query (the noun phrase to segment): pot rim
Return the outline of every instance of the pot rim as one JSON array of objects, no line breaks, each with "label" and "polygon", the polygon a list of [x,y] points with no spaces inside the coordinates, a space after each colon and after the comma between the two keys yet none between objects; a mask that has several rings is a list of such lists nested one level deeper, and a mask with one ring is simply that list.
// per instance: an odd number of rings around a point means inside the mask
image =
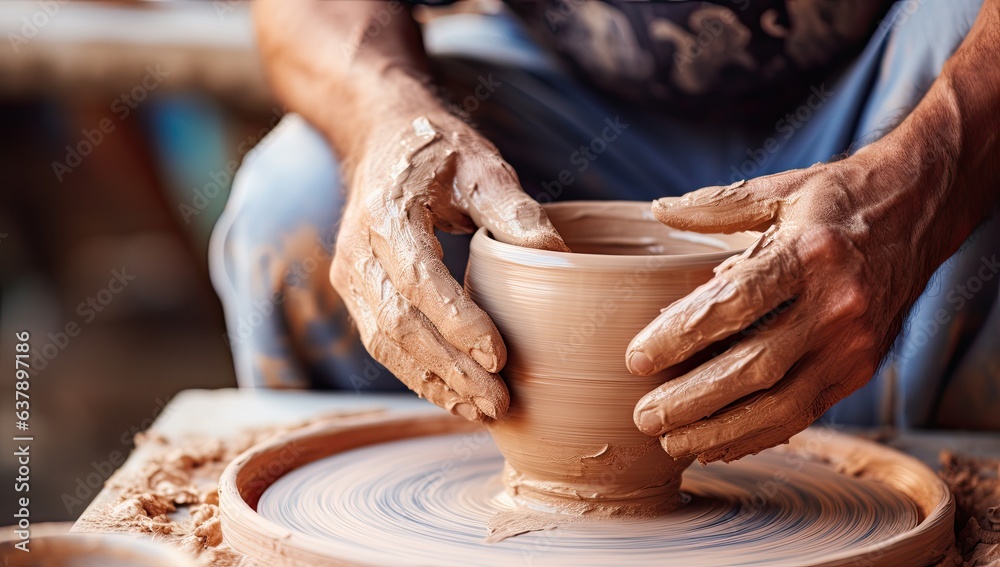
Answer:
[{"label": "pot rim", "polygon": [[[692,242],[700,238],[726,238],[722,242],[733,247],[728,249],[709,252],[682,254],[637,254],[633,255],[581,253],[554,251],[535,249],[502,242],[494,238],[486,227],[481,227],[475,232],[470,247],[490,257],[524,266],[554,268],[651,268],[648,264],[655,263],[655,268],[677,268],[719,263],[731,256],[742,253],[759,239],[762,233],[743,231],[727,234],[704,234],[670,228],[675,232],[693,235]],[[646,201],[606,201],[580,200],[543,204],[546,210],[581,206],[597,208],[615,204],[633,205],[646,204]],[[658,222],[649,209],[644,209],[641,219]],[[746,241],[741,245],[734,245],[729,239]]]}]

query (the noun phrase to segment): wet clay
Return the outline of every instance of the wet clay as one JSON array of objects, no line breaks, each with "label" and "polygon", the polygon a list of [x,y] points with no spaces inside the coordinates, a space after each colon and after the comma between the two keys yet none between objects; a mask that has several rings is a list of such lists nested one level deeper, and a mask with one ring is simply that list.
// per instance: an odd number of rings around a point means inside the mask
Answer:
[{"label": "wet clay", "polygon": [[639,399],[671,378],[665,371],[647,376],[630,375],[624,355],[631,339],[669,305],[711,278],[715,266],[755,241],[756,234],[702,235],[671,229],[658,222],[645,202],[568,202],[546,206],[546,213],[573,253],[529,249],[498,242],[483,228],[473,237],[465,286],[472,299],[490,315],[507,344],[508,360],[501,374],[511,393],[511,406],[506,416],[487,424],[490,432],[506,460],[502,479],[511,496],[531,508],[575,514],[630,516],[664,513],[678,506],[681,474],[694,458],[673,459],[661,447],[657,439],[641,432],[633,421],[633,410]]},{"label": "wet clay", "polygon": [[227,465],[236,457],[251,447],[272,436],[311,425],[316,422],[331,423],[342,421],[349,424],[360,415],[384,415],[384,412],[338,412],[277,428],[273,427],[248,430],[227,440],[208,440],[198,437],[171,440],[157,434],[141,433],[135,437],[136,449],[147,454],[144,466],[132,469],[126,467],[118,471],[108,481],[105,487],[118,493],[117,500],[78,521],[72,530],[82,536],[106,533],[122,533],[149,536],[178,548],[202,566],[221,567],[253,567],[256,563],[235,550],[223,540],[218,489],[219,478]]},{"label": "wet clay", "polygon": [[955,527],[958,534],[956,553],[949,565],[1000,565],[1000,459],[965,457],[944,450],[940,456],[942,469],[940,474],[955,496],[957,509]]},{"label": "wet clay", "polygon": [[113,532],[146,535],[170,544],[197,560],[197,564],[215,567],[249,567],[254,564],[223,542],[218,501],[218,477],[229,461],[247,448],[279,431],[271,429],[249,432],[226,442],[195,439],[172,441],[159,435],[141,434],[136,437],[136,446],[151,455],[146,465],[136,470],[121,470],[109,479],[107,488],[120,492],[117,500],[75,526],[73,531],[84,534]]},{"label": "wet clay", "polygon": [[369,565],[610,565],[748,565],[787,566],[928,565],[945,556],[953,544],[954,501],[941,479],[921,463],[892,449],[823,429],[810,429],[794,437],[789,444],[730,464],[715,463],[686,471],[683,483],[686,505],[669,514],[639,518],[576,517],[553,528],[544,518],[558,515],[538,512],[529,532],[494,543],[484,541],[487,523],[500,532],[519,528],[502,523],[508,512],[519,510],[498,476],[504,459],[485,431],[455,417],[422,415],[363,421],[348,426],[331,424],[299,430],[255,446],[227,467],[219,487],[225,539],[236,549],[272,566],[364,564]]},{"label": "wet clay", "polygon": [[365,348],[412,391],[453,413],[474,420],[499,417],[508,410],[508,393],[497,373],[506,359],[504,343],[489,317],[470,299],[442,261],[443,250],[434,233],[435,228],[455,233],[470,233],[478,226],[486,226],[503,241],[539,248],[566,250],[540,207],[521,188],[514,170],[500,158],[496,148],[454,117],[419,117],[402,125],[387,119],[379,128],[378,145],[345,176],[349,189],[330,273],[332,283],[355,322]]}]

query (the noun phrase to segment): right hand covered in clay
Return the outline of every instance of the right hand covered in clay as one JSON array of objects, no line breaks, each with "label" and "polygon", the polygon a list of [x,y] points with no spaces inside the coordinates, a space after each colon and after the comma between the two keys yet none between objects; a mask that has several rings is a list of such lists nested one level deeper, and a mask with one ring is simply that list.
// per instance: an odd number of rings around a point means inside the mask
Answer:
[{"label": "right hand covered in clay", "polygon": [[465,123],[440,108],[424,112],[401,112],[397,117],[386,117],[366,138],[355,157],[344,160],[351,166],[346,177],[349,194],[331,268],[331,281],[354,319],[366,349],[412,390],[441,407],[472,420],[501,417],[509,407],[509,393],[497,373],[506,362],[506,348],[493,322],[471,299],[442,263],[442,249],[434,234],[435,227],[451,233],[470,233],[478,226],[486,226],[498,240],[517,245],[554,250],[568,250],[539,205],[523,192],[515,172],[501,157],[496,147]]}]

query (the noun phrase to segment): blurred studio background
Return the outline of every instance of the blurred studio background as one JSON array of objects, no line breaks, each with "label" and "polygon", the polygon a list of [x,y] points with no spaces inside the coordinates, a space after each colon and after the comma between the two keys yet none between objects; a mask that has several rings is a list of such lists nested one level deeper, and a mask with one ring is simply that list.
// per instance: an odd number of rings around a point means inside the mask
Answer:
[{"label": "blurred studio background", "polygon": [[[147,427],[173,395],[183,389],[230,387],[236,385],[220,306],[208,277],[206,253],[211,228],[225,205],[233,173],[247,152],[276,124],[283,112],[268,92],[255,54],[248,5],[231,0],[173,3],[98,3],[52,0],[26,2],[5,0],[0,3],[0,269],[2,332],[0,346],[5,366],[13,366],[14,332],[30,330],[32,354],[31,403],[33,522],[76,519],[132,447],[133,434]],[[4,387],[0,417],[4,454],[12,454],[13,388]],[[2,514],[9,519],[15,500],[5,485]],[[3,459],[3,479],[15,478],[14,459]]]},{"label": "blurred studio background", "polygon": [[[7,456],[0,466],[2,479],[15,479],[13,377],[15,332],[31,332],[31,522],[75,520],[133,448],[133,435],[147,428],[173,396],[184,389],[236,387],[222,309],[208,276],[207,247],[212,228],[225,205],[233,176],[248,152],[276,125],[285,111],[268,91],[255,49],[248,3],[238,0],[84,2],[73,0],[0,0],[0,335],[0,363],[5,369],[0,408],[0,448]],[[991,310],[1000,310],[993,287],[959,316],[984,319]],[[500,0],[478,0],[420,13],[418,20],[450,11],[489,10]],[[947,336],[957,359],[974,336]],[[0,513],[10,519],[15,501],[6,483]],[[952,416],[978,401],[960,399]],[[1000,424],[1000,414],[981,412],[991,424]],[[996,401],[1000,385],[983,398]],[[984,361],[994,372],[997,359]]]}]

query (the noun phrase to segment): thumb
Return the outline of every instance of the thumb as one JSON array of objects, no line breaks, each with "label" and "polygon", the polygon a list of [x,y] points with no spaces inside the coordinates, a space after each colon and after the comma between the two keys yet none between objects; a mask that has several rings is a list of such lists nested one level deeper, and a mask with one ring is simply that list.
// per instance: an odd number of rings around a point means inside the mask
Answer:
[{"label": "thumb", "polygon": [[526,194],[520,185],[516,174],[509,164],[498,158],[499,165],[481,168],[467,200],[468,213],[476,224],[487,228],[498,241],[530,248],[567,252],[571,251],[552,224],[540,204]]},{"label": "thumb", "polygon": [[742,231],[762,231],[773,222],[777,212],[776,202],[763,196],[761,191],[754,191],[754,183],[743,180],[727,186],[716,186],[706,187],[686,194],[680,197],[669,197],[655,200],[652,205],[652,212],[659,221],[673,228],[704,233],[732,233]]}]

